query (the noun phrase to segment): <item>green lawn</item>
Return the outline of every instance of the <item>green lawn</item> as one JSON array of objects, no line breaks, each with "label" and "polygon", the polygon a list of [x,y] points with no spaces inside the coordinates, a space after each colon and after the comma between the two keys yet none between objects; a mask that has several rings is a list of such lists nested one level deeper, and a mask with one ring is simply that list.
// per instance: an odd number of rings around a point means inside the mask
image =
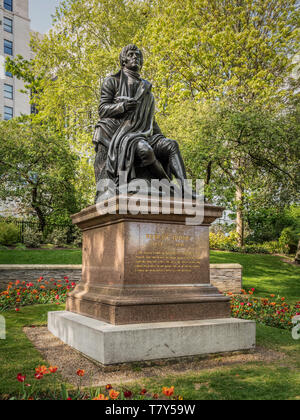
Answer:
[{"label": "green lawn", "polygon": [[[26,383],[34,383],[33,375],[32,373],[36,367],[45,363],[39,352],[33,346],[26,336],[22,329],[26,326],[37,325],[47,325],[47,313],[50,311],[55,311],[59,309],[57,305],[37,305],[24,308],[18,313],[11,311],[0,314],[5,317],[6,325],[6,340],[0,340],[0,394],[17,393],[20,389],[20,385],[16,379],[18,373],[27,374]],[[41,383],[42,388],[47,386],[47,377]],[[60,306],[60,310],[64,309]]]},{"label": "green lawn", "polygon": [[166,386],[171,383],[176,387],[176,393],[186,396],[190,399],[202,400],[282,400],[295,399],[300,400],[300,340],[293,340],[290,332],[257,324],[257,345],[269,349],[286,354],[286,359],[274,362],[268,364],[263,362],[255,362],[239,365],[210,369],[178,377],[158,378],[146,380],[145,384],[158,391],[161,385]]},{"label": "green lawn", "polygon": [[64,250],[60,249],[56,250],[44,250],[39,249],[35,250],[0,250],[0,264],[52,264],[57,265],[64,264],[69,265],[76,264],[81,264],[82,260],[82,253],[80,249]]},{"label": "green lawn", "polygon": [[[286,354],[286,358],[270,363],[254,362],[229,366],[224,366],[165,377],[160,376],[142,379],[132,384],[132,387],[145,386],[150,392],[160,392],[162,386],[175,385],[176,394],[182,395],[186,399],[195,399],[199,400],[208,399],[218,400],[227,399],[271,399],[275,400],[300,399],[300,340],[293,340],[290,332],[260,325],[257,325],[257,342],[259,346],[263,346]],[[64,306],[48,305],[42,305],[22,308],[21,312],[17,314],[12,311],[4,313],[7,325],[7,341],[0,341],[0,397],[19,392],[20,384],[15,380],[18,373],[28,374],[33,371],[36,366],[47,363],[26,337],[22,329],[25,326],[46,324],[47,312],[55,310],[63,310]],[[41,390],[47,386],[47,376],[40,383]],[[32,379],[29,375],[25,382],[32,383]]]},{"label": "green lawn", "polygon": [[270,255],[256,254],[242,254],[218,251],[211,251],[211,263],[240,263],[243,267],[243,288],[248,289],[253,287],[256,289],[255,294],[259,296],[266,297],[270,294],[278,294],[286,298],[289,303],[300,301],[300,266],[297,266],[285,263],[279,257]]},{"label": "green lawn", "polygon": [[[211,263],[240,263],[243,267],[243,287],[247,289],[254,287],[259,296],[267,296],[272,293],[286,297],[288,302],[292,303],[300,300],[300,267],[282,262],[280,257],[268,255],[259,255],[245,254],[217,251],[211,251]],[[28,250],[24,251],[6,250],[0,250],[0,264],[81,264],[82,257],[81,250]]]}]

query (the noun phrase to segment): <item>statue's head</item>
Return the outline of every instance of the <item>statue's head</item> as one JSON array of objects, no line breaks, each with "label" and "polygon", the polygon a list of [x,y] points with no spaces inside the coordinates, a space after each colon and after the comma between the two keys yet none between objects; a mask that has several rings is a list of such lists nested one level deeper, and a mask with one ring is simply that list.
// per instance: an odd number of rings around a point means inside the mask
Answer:
[{"label": "statue's head", "polygon": [[143,65],[143,56],[142,52],[137,46],[133,44],[129,44],[123,48],[120,54],[120,62],[121,68],[125,67],[131,70],[138,71],[140,71]]}]

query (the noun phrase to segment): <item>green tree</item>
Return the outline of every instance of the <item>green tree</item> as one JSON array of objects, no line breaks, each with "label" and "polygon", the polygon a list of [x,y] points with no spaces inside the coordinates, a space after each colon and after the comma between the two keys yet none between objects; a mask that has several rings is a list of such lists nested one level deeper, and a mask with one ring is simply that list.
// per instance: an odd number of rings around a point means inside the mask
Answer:
[{"label": "green tree", "polygon": [[[225,1],[197,0],[188,0],[184,3],[178,0],[157,0],[152,10],[152,16],[147,28],[141,37],[148,56],[146,71],[154,81],[162,118],[174,111],[174,103],[180,109],[175,122],[175,133],[181,131],[181,124],[185,119],[186,135],[196,140],[197,146],[189,144],[188,150],[203,150],[199,155],[194,153],[190,168],[195,174],[195,159],[204,163],[206,181],[211,179],[212,171],[216,171],[215,181],[227,198],[231,197],[236,208],[239,243],[243,246],[245,222],[244,218],[247,196],[251,196],[261,177],[279,190],[286,183],[293,186],[289,191],[295,191],[294,173],[296,156],[289,149],[295,150],[295,138],[289,148],[291,137],[282,125],[282,113],[290,113],[289,107],[298,96],[290,77],[296,66],[294,59],[299,47],[299,13],[296,0],[229,0]],[[283,161],[287,153],[289,162]],[[179,117],[184,108],[184,116]]]},{"label": "green tree", "polygon": [[300,81],[290,81],[291,72],[296,69],[293,59],[299,44],[297,0],[186,0],[90,0],[65,0],[57,12],[54,27],[42,40],[36,39],[31,42],[37,54],[33,64],[34,80],[40,81],[34,101],[38,105],[40,121],[48,120],[61,135],[67,138],[74,152],[80,157],[77,178],[81,180],[81,191],[91,198],[93,148],[91,143],[99,100],[99,88],[104,78],[110,73],[118,70],[118,53],[123,46],[135,40],[145,51],[144,76],[154,82],[154,93],[158,100],[159,114],[158,119],[166,134],[181,141],[191,177],[203,176],[206,180],[208,197],[229,205],[237,212],[237,225],[241,246],[244,238],[245,212],[263,200],[291,199],[295,191],[295,161],[298,152],[295,143],[299,137],[295,123],[298,114],[294,110],[298,95],[294,92]]},{"label": "green tree", "polygon": [[290,85],[285,83],[295,66],[292,59],[299,49],[299,12],[297,8],[297,0],[185,0],[155,0],[152,15],[146,30],[142,32],[144,48],[148,51],[146,65],[147,71],[152,75],[160,101],[161,110],[171,102],[189,98],[198,100],[209,99],[217,100],[228,99],[239,106],[243,104],[258,101],[271,107],[271,100],[284,102],[290,95]]},{"label": "green tree", "polygon": [[169,107],[170,111],[167,116],[161,117],[159,121],[165,132],[171,137],[177,137],[180,141],[190,177],[205,179],[206,197],[212,201],[216,201],[237,213],[237,230],[240,235],[240,245],[243,246],[245,225],[247,218],[247,214],[266,206],[281,207],[297,200],[299,196],[299,179],[298,162],[300,157],[299,142],[299,118],[295,112],[283,113],[272,112],[261,106],[245,106],[243,110],[237,110],[232,106],[223,103],[205,104],[187,100],[183,103]]},{"label": "green tree", "polygon": [[80,209],[74,186],[76,159],[65,139],[56,133],[34,121],[30,116],[0,123],[0,173],[1,183],[0,196],[1,200],[13,199],[20,203],[29,214],[33,214],[38,218],[41,229],[44,229],[48,218],[54,219],[58,222],[68,222],[70,214],[74,213]]},{"label": "green tree", "polygon": [[100,86],[107,75],[119,69],[119,62],[118,58],[120,50],[123,46],[132,42],[138,30],[145,25],[147,18],[147,6],[143,1],[125,0],[91,0],[87,2],[83,0],[68,0],[63,2],[57,11],[54,21],[54,27],[42,40],[36,39],[32,41],[33,48],[37,53],[34,63],[34,72],[36,76],[43,75],[43,79],[41,85],[42,91],[36,99],[39,109],[41,119],[45,118],[53,120],[57,128],[66,134],[76,150],[84,155],[92,156],[93,152],[91,140],[98,117],[98,108],[100,96]]},{"label": "green tree", "polygon": [[79,157],[76,169],[77,178],[76,187],[84,202],[92,204],[95,193],[95,186],[93,169],[94,151],[92,140],[95,125],[98,119],[98,108],[100,96],[100,86],[107,75],[118,70],[119,66],[118,58],[120,50],[123,46],[132,42],[138,30],[145,27],[148,16],[148,2],[138,0],[91,0],[87,2],[83,0],[66,0],[60,3],[54,18],[54,26],[42,39],[38,37],[32,38],[31,42],[32,48],[36,53],[35,58],[30,64],[23,60],[10,60],[9,65],[12,72],[27,82],[26,87],[32,91],[32,103],[36,104],[39,113],[36,118],[43,124],[45,120],[68,140],[74,153]]}]

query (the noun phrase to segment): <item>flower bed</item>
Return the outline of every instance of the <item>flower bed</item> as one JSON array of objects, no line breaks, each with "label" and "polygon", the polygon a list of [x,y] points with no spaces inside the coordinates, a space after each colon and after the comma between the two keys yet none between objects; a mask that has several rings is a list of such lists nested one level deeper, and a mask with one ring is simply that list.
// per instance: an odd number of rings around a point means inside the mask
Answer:
[{"label": "flower bed", "polygon": [[292,322],[292,318],[297,315],[300,315],[300,301],[293,306],[286,303],[284,297],[276,296],[275,294],[271,294],[268,298],[259,298],[254,296],[255,289],[252,289],[247,292],[243,289],[241,295],[233,295],[230,293],[227,294],[231,297],[231,310],[232,316],[238,318],[255,320],[266,325],[282,329],[291,329],[293,325]]},{"label": "flower bed", "polygon": [[[78,388],[74,390],[68,391],[66,386],[63,382],[57,387],[57,378],[58,368],[55,366],[45,367],[47,366],[38,366],[35,371],[31,376],[33,379],[33,384],[27,383],[26,377],[27,376],[21,373],[17,374],[16,379],[20,384],[20,392],[18,396],[9,398],[12,400],[70,400],[159,400],[166,400],[170,399],[175,400],[183,400],[182,396],[174,394],[174,386],[168,387],[162,387],[161,394],[149,392],[149,391],[145,389],[134,390],[127,387],[118,390],[113,388],[109,383],[105,387],[87,390],[82,390],[81,383],[82,378],[85,374],[85,370],[78,369],[76,373],[78,378]],[[39,387],[40,381],[47,375],[51,376],[52,387],[51,385],[48,391],[39,392]]]},{"label": "flower bed", "polygon": [[[272,294],[267,298],[259,298],[254,296],[255,289],[252,289],[247,292],[243,289],[241,295],[235,295],[231,293],[226,294],[231,297],[231,315],[236,318],[249,319],[255,320],[269,326],[285,329],[292,329],[292,318],[297,315],[300,315],[300,301],[293,306],[286,303],[284,297],[276,296]],[[7,290],[0,293],[0,312],[13,309],[19,312],[21,307],[36,304],[49,304],[54,303],[58,304],[65,303],[67,295],[76,285],[74,282],[70,282],[67,276],[58,281],[53,279],[46,281],[42,277],[33,283],[29,283],[17,281],[8,285]]]},{"label": "flower bed", "polygon": [[10,282],[6,290],[0,293],[0,312],[12,309],[14,309],[18,312],[22,306],[26,306],[34,304],[44,304],[57,303],[55,304],[65,303],[68,292],[72,290],[76,285],[75,283],[69,281],[68,277],[66,277],[62,280],[56,280],[52,279],[49,281],[45,281],[42,276],[39,279],[31,283],[22,282],[18,280],[14,283]]}]

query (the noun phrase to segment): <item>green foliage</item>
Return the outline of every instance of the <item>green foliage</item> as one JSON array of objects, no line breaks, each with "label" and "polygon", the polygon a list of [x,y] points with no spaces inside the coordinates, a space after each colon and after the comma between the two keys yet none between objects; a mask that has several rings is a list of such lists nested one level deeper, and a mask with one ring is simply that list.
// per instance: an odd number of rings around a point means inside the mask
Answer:
[{"label": "green foliage", "polygon": [[23,234],[23,241],[26,247],[31,248],[38,248],[40,247],[42,242],[43,242],[43,234],[38,228],[30,227],[25,227]]},{"label": "green foliage", "polygon": [[[296,89],[299,84],[295,58],[299,45],[299,11],[296,0],[230,0],[226,1],[188,0],[183,4],[182,0],[90,0],[68,0],[61,3],[54,20],[55,26],[43,39],[33,39],[31,44],[37,56],[31,63],[19,57],[15,60],[8,60],[8,65],[17,77],[23,78],[33,91],[33,102],[37,104],[40,113],[36,117],[41,124],[46,121],[79,158],[73,163],[74,173],[67,175],[73,190],[73,194],[63,194],[81,208],[92,202],[95,188],[92,164],[94,154],[91,142],[95,124],[98,118],[99,88],[105,77],[119,69],[118,56],[123,46],[134,41],[142,47],[145,57],[143,76],[153,82],[153,89],[157,99],[159,123],[167,136],[179,140],[190,177],[206,179],[205,192],[207,198],[234,211],[241,221],[250,220],[256,209],[280,207],[280,202],[291,203],[299,196],[299,173],[297,166],[299,159],[299,94]],[[249,227],[250,234],[257,237],[249,239],[261,242],[277,240],[285,224],[269,230],[266,226],[260,236],[258,225],[254,220],[255,228]],[[47,203],[46,219],[54,222],[57,216],[66,221],[73,206],[61,205],[63,200],[59,196],[57,208],[49,211],[51,204]],[[243,236],[243,226],[237,222],[240,244]]]},{"label": "green foliage", "polygon": [[268,242],[261,244],[246,244],[241,249],[238,245],[238,236],[236,232],[232,231],[227,235],[220,230],[216,232],[211,231],[209,235],[210,241],[210,249],[238,252],[248,254],[268,254],[280,252],[284,252],[281,246],[278,241]]},{"label": "green foliage", "polygon": [[204,0],[188,0],[183,4],[181,0],[158,0],[152,8],[152,16],[145,31],[141,29],[141,39],[148,53],[146,64],[147,71],[155,82],[161,109],[165,109],[171,102],[180,102],[188,97],[197,100],[222,100],[227,97],[232,104],[249,103],[256,101],[266,104],[272,101],[283,103],[290,93],[290,86],[284,84],[286,78],[290,76],[292,70],[295,66],[292,61],[293,57],[298,51],[299,41],[297,0],[229,0],[225,2]]},{"label": "green foliage", "polygon": [[[203,0],[189,0],[183,4],[181,0],[158,0],[152,10],[152,17],[146,29],[141,36],[147,55],[145,66],[147,76],[155,82],[155,92],[161,114],[159,120],[168,136],[179,140],[183,149],[189,175],[206,179],[206,196],[235,211],[241,223],[237,223],[240,245],[243,241],[243,223],[248,210],[270,205],[278,206],[279,201],[292,202],[299,194],[299,173],[297,166],[299,159],[299,110],[293,108],[300,98],[290,77],[297,64],[294,59],[299,47],[299,13],[296,0],[251,0],[218,2]],[[295,70],[295,83],[298,74]]]},{"label": "green foliage", "polygon": [[249,209],[247,213],[247,221],[249,232],[249,234],[247,238],[247,242],[251,242],[260,243],[267,241],[278,240],[283,229],[294,224],[293,218],[292,218],[290,213],[289,208],[285,208],[277,207],[269,206],[271,207],[265,207]]},{"label": "green foliage", "polygon": [[63,247],[67,244],[68,240],[68,235],[69,229],[60,227],[61,228],[54,228],[52,232],[48,235],[45,241],[49,244],[52,244],[56,246],[57,247]]},{"label": "green foliage", "polygon": [[20,91],[31,95],[31,103],[34,103],[33,99],[39,92],[40,83],[43,77],[42,73],[38,76],[35,75],[32,70],[33,64],[33,60],[25,60],[22,56],[18,54],[13,60],[9,57],[6,58],[6,71],[10,72],[19,79],[23,80],[25,85],[25,90]]},{"label": "green foliage", "polygon": [[0,199],[4,200],[11,198],[19,201],[25,211],[30,214],[35,214],[39,221],[42,229],[45,225],[47,217],[62,214],[69,215],[78,211],[77,197],[74,186],[76,174],[75,163],[77,159],[66,139],[48,126],[44,126],[33,117],[24,117],[0,123],[0,176],[2,185],[0,191]]},{"label": "green foliage", "polygon": [[13,245],[17,243],[19,239],[19,233],[18,228],[15,224],[11,223],[7,223],[1,222],[0,225],[0,244],[5,246],[9,246]]},{"label": "green foliage", "polygon": [[41,244],[41,249],[45,249],[52,250],[55,248],[55,245],[51,244],[43,244],[42,246]]},{"label": "green foliage", "polygon": [[[200,178],[205,180],[205,193],[207,198],[225,206],[235,212],[239,209],[250,223],[255,223],[255,213],[272,206],[278,214],[281,202],[288,204],[295,200],[299,194],[299,180],[298,161],[300,157],[298,143],[299,134],[298,114],[290,113],[280,114],[256,105],[241,105],[240,109],[235,109],[232,105],[224,103],[204,104],[188,100],[177,105],[169,106],[167,114],[159,116],[159,123],[168,137],[178,139],[180,144],[187,167],[188,175],[193,178]],[[242,203],[236,197],[236,188],[242,189]],[[267,235],[259,239],[262,241],[278,239]],[[279,233],[285,225],[278,220]],[[273,217],[270,211],[270,225]],[[266,226],[265,233],[270,232]]]},{"label": "green foliage", "polygon": [[54,27],[41,39],[32,39],[32,46],[37,54],[33,64],[33,73],[36,78],[42,77],[40,89],[33,99],[39,110],[38,118],[42,121],[46,119],[51,121],[59,132],[65,136],[72,145],[72,149],[80,159],[76,164],[77,176],[75,187],[78,192],[78,198],[81,202],[81,208],[93,202],[95,191],[94,173],[92,163],[94,155],[92,140],[95,125],[98,119],[98,108],[100,96],[100,86],[109,73],[117,72],[119,68],[119,54],[122,47],[132,42],[138,30],[144,27],[147,19],[147,2],[130,0],[92,0],[87,4],[85,0],[69,0],[60,4],[54,19]]},{"label": "green foliage", "polygon": [[77,247],[81,248],[82,244],[83,237],[82,232],[77,226],[74,226],[73,243],[74,246]]},{"label": "green foliage", "polygon": [[21,243],[18,243],[17,245],[16,243],[15,250],[19,250],[23,251],[27,249],[25,244]]},{"label": "green foliage", "polygon": [[211,249],[227,250],[232,251],[237,251],[238,249],[237,239],[237,235],[235,231],[232,231],[227,235],[220,231],[216,232],[210,232],[209,236],[210,246]]},{"label": "green foliage", "polygon": [[278,241],[281,249],[283,249],[286,254],[294,253],[296,252],[299,239],[299,235],[297,235],[295,231],[290,227],[288,227],[284,229],[283,230]]},{"label": "green foliage", "polygon": [[270,241],[268,242],[264,242],[262,245],[263,248],[271,254],[280,253],[284,253],[284,251],[281,246],[280,246],[278,241]]},{"label": "green foliage", "polygon": [[254,244],[256,245],[246,245],[239,251],[241,252],[251,254],[268,254],[269,252],[268,248],[263,245],[259,244]]}]

